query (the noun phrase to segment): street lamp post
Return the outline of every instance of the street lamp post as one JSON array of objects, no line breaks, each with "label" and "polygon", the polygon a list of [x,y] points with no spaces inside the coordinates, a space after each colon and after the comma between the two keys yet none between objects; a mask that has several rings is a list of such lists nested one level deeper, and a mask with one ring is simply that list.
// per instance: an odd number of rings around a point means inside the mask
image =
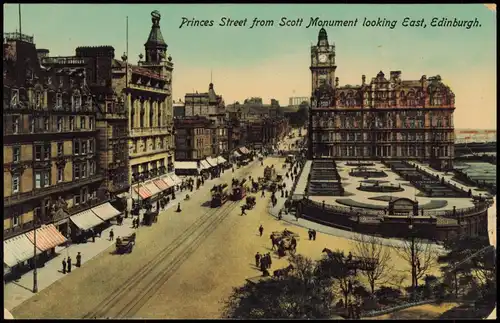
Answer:
[{"label": "street lamp post", "polygon": [[410,214],[409,219],[409,225],[408,227],[410,231],[411,243],[411,265],[412,287],[413,295],[415,290],[416,284],[416,274],[415,245],[415,238],[413,228],[413,218]]},{"label": "street lamp post", "polygon": [[33,280],[33,293],[37,293],[38,291],[37,272],[37,226],[37,217],[35,214],[34,221],[34,261]]}]

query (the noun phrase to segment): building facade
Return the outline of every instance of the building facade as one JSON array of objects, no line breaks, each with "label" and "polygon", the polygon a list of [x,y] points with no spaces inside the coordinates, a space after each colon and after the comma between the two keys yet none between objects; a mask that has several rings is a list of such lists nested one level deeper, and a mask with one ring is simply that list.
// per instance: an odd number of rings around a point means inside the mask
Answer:
[{"label": "building facade", "polygon": [[221,155],[227,157],[229,152],[228,141],[228,125],[226,117],[226,113],[225,104],[222,96],[216,94],[214,88],[214,84],[210,82],[208,92],[202,93],[189,93],[185,95],[184,109],[186,117],[200,116],[204,116],[213,121],[210,126],[212,133],[212,145],[211,143],[213,157]]},{"label": "building facade", "polygon": [[176,160],[181,161],[199,161],[212,156],[212,126],[213,121],[204,116],[194,116],[190,117],[178,118],[174,119],[175,135],[175,152]]},{"label": "building facade", "polygon": [[289,106],[298,106],[302,104],[304,102],[308,102],[306,103],[310,104],[310,97],[290,97],[289,100]]},{"label": "building facade", "polygon": [[61,232],[66,232],[70,215],[106,201],[109,196],[100,190],[104,177],[99,166],[97,150],[99,139],[96,127],[97,110],[86,82],[85,68],[55,67],[43,66],[41,60],[48,50],[37,50],[32,38],[18,33],[4,35],[3,77],[4,89],[3,115],[4,155],[4,239],[32,230],[35,220],[40,224],[54,224]]},{"label": "building facade", "polygon": [[336,68],[335,59],[335,46],[329,44],[326,30],[322,28],[319,33],[317,45],[311,47],[312,101],[311,113],[309,117],[309,158],[332,157],[336,159],[412,159],[426,161],[435,167],[441,169],[451,169],[454,155],[453,145],[454,139],[453,112],[455,108],[455,98],[451,89],[443,83],[440,76],[430,77],[423,76],[418,80],[402,80],[400,71],[392,71],[388,78],[381,71],[368,82],[363,74],[360,86],[339,86],[339,79],[335,75]]}]

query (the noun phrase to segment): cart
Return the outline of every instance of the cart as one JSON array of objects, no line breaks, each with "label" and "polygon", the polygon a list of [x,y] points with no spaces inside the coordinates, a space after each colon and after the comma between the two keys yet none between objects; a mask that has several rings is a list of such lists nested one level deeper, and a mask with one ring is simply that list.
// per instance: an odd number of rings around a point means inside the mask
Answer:
[{"label": "cart", "polygon": [[278,252],[281,256],[285,256],[286,250],[291,254],[295,254],[297,241],[300,239],[299,234],[293,232],[285,229],[284,231],[276,231],[272,232],[273,237],[275,242],[278,246]]},{"label": "cart", "polygon": [[256,204],[256,200],[254,196],[248,196],[246,199],[246,203],[247,209],[253,209],[253,208]]},{"label": "cart", "polygon": [[133,233],[131,235],[123,237],[122,238],[118,237],[115,244],[116,248],[116,253],[121,254],[127,253],[131,253],[134,245],[135,245],[135,241],[136,235],[137,234]]}]

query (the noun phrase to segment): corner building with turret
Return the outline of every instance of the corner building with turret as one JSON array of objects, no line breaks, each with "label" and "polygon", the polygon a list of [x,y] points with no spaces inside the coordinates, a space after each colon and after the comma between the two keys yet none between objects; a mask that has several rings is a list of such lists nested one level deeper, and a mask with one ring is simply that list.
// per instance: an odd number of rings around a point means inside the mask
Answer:
[{"label": "corner building with turret", "polygon": [[364,74],[361,78],[361,85],[351,85],[339,86],[339,78],[335,76],[336,69],[335,54],[335,45],[330,45],[326,31],[323,27],[319,32],[317,45],[311,47],[311,65],[312,83],[311,110],[309,122],[309,159],[326,158],[357,160],[419,160],[427,162],[437,169],[451,169],[454,155],[454,137],[453,114],[455,107],[455,97],[450,87],[444,84],[439,75],[427,78],[424,74],[419,80],[402,80],[400,71],[391,71],[388,77],[381,71],[368,82]]}]

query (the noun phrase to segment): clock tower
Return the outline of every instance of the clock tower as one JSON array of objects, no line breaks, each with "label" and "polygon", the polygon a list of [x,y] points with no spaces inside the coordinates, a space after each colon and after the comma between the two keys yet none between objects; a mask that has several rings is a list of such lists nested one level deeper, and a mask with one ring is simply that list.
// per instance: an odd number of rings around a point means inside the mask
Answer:
[{"label": "clock tower", "polygon": [[311,46],[311,64],[310,68],[312,75],[312,87],[311,92],[314,97],[315,91],[323,85],[325,85],[331,88],[335,88],[335,72],[336,68],[335,61],[335,45],[329,45],[327,33],[325,29],[321,28],[318,35],[318,41],[316,46]]}]

